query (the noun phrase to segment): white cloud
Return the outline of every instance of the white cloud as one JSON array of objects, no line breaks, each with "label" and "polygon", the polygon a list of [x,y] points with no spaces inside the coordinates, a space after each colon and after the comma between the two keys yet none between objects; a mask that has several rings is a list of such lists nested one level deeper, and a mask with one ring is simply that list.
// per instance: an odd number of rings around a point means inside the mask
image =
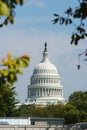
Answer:
[{"label": "white cloud", "polygon": [[45,3],[40,1],[41,0],[29,0],[29,4],[31,5],[35,5],[41,7],[45,7]]}]

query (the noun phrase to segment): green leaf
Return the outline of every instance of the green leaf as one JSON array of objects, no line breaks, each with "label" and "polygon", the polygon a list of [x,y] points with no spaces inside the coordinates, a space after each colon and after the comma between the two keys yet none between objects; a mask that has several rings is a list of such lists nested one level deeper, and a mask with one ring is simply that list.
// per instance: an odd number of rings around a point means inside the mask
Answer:
[{"label": "green leaf", "polygon": [[55,13],[54,15],[53,13],[54,16],[59,17],[59,15]]},{"label": "green leaf", "polygon": [[87,33],[83,33],[85,34],[83,35],[87,37]]},{"label": "green leaf", "polygon": [[80,37],[77,33],[75,36],[75,43],[74,41],[75,45],[77,45],[79,40],[81,39],[81,35]]},{"label": "green leaf", "polygon": [[69,18],[65,20],[65,25],[72,24],[72,20]]},{"label": "green leaf", "polygon": [[0,24],[0,27],[3,27],[3,24]]},{"label": "green leaf", "polygon": [[15,72],[9,72],[9,74],[7,78],[9,84],[13,84],[16,80],[17,82],[17,77]]},{"label": "green leaf", "polygon": [[7,25],[8,23],[8,19],[5,19],[4,24]]},{"label": "green leaf", "polygon": [[65,20],[65,25],[68,25],[68,19]]},{"label": "green leaf", "polygon": [[86,30],[82,27],[78,26],[77,29],[80,33],[86,32],[84,31]]},{"label": "green leaf", "polygon": [[69,24],[72,24],[72,20],[71,19],[67,19],[69,20]]},{"label": "green leaf", "polygon": [[72,15],[72,8],[70,6],[65,13],[69,15]]},{"label": "green leaf", "polygon": [[73,33],[71,37],[71,43],[70,41],[71,45],[73,43],[75,39],[75,35]]},{"label": "green leaf", "polygon": [[60,24],[61,26],[64,22],[65,20],[62,16],[60,19]]},{"label": "green leaf", "polygon": [[57,18],[53,20],[53,24],[56,24],[58,22],[59,18]]},{"label": "green leaf", "polygon": [[24,1],[25,0],[19,0],[20,5],[23,5]]}]

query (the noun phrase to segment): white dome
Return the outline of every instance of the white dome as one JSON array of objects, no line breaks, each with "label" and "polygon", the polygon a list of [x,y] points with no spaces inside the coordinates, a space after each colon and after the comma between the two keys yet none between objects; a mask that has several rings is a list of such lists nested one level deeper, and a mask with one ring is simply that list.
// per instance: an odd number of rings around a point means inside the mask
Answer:
[{"label": "white dome", "polygon": [[38,64],[35,68],[33,72],[33,76],[34,74],[38,75],[36,74],[43,74],[41,73],[46,74],[55,75],[59,75],[58,74],[56,67],[49,61],[47,48],[45,44],[45,48],[43,54],[43,58],[41,62],[41,63]]},{"label": "white dome", "polygon": [[61,86],[60,80],[60,76],[59,76],[56,68],[55,65],[54,65],[49,61],[47,48],[47,44],[45,42],[45,48],[43,54],[43,58],[41,62],[37,65],[36,66],[34,69],[33,73],[30,80],[30,85],[28,87],[28,97],[27,102],[28,100],[30,104],[34,104],[32,103],[39,104],[44,104],[49,103],[49,102],[53,104],[54,102],[54,104],[58,102],[59,101],[64,101],[63,96],[63,86]]},{"label": "white dome", "polygon": [[54,74],[58,75],[56,67],[49,61],[45,61],[47,62],[42,62],[38,64],[35,68],[33,72],[33,74],[39,74],[43,73],[50,74],[54,75]]}]

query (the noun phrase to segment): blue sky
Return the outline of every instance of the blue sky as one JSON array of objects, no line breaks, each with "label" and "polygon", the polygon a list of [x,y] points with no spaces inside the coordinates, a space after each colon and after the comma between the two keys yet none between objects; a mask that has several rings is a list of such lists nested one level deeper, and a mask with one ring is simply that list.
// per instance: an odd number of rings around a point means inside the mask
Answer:
[{"label": "blue sky", "polygon": [[77,70],[78,58],[78,54],[82,52],[83,52],[86,47],[87,39],[80,42],[78,46],[71,45],[69,44],[70,40],[70,35],[73,31],[72,27],[59,26],[58,24],[54,25],[53,26],[52,21],[54,18],[53,13],[57,13],[57,12],[61,13],[62,16],[64,11],[69,5],[73,5],[73,7],[77,4],[75,0],[67,0],[60,0],[62,1],[54,0],[26,0],[26,2],[22,7],[18,6],[16,10],[15,21],[16,22],[12,25],[9,24],[9,25],[0,29],[0,58],[5,57],[8,52],[12,53],[14,57],[15,56],[20,56],[24,54],[29,54],[31,58],[30,66],[25,70],[24,71],[24,75],[20,76],[18,81],[15,85],[16,89],[18,93],[18,99],[22,102],[24,102],[27,97],[27,87],[30,82],[30,76],[32,75],[34,67],[41,61],[44,47],[44,43],[47,42],[48,44],[49,59],[56,67],[61,78],[61,84],[63,85],[64,89],[64,98],[67,100],[70,94],[74,92],[75,91],[83,90],[87,90],[87,63],[83,61],[83,57],[81,60],[81,68],[79,71]]}]

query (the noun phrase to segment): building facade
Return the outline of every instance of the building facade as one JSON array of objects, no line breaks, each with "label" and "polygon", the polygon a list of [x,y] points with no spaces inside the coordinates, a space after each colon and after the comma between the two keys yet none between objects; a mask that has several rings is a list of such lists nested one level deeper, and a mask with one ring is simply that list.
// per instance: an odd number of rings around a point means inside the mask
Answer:
[{"label": "building facade", "polygon": [[30,85],[28,87],[28,94],[26,102],[28,104],[40,104],[45,105],[49,103],[52,104],[57,104],[59,102],[64,102],[63,93],[63,86],[62,86],[60,81],[60,77],[55,66],[50,62],[48,55],[47,47],[47,43],[45,43],[45,47],[44,49],[42,61],[35,67],[32,75],[30,79]]}]

